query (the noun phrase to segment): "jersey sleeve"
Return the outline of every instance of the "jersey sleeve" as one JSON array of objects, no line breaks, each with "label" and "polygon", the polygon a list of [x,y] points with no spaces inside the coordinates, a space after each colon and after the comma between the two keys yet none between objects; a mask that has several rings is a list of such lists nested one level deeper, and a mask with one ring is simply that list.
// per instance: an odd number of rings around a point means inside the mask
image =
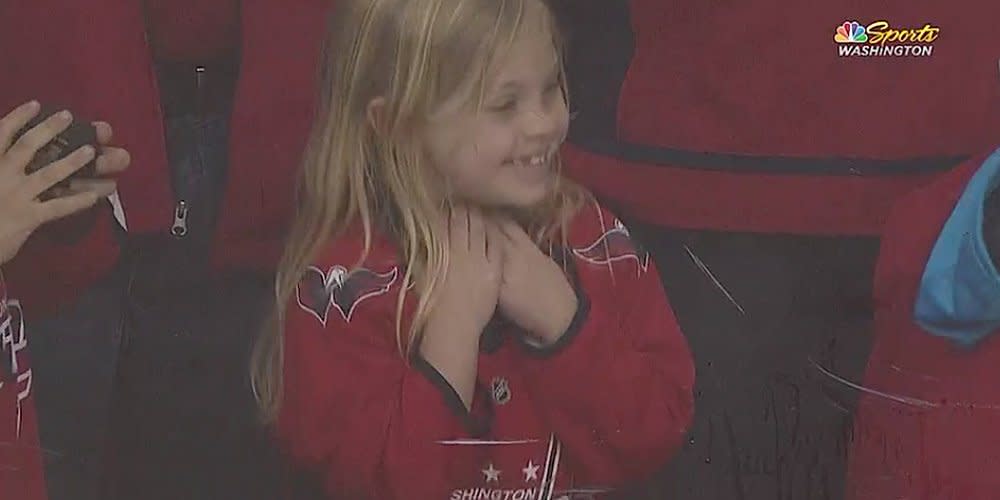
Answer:
[{"label": "jersey sleeve", "polygon": [[2,272],[0,272],[0,491],[12,499],[39,500],[46,498],[44,482],[44,470],[38,438],[38,432],[32,385],[32,373],[28,342],[23,313],[19,301],[7,299]]},{"label": "jersey sleeve", "polygon": [[406,363],[397,349],[395,338],[396,306],[401,278],[396,268],[386,272],[355,271],[339,284],[329,285],[336,267],[324,272],[312,267],[288,306],[285,320],[284,395],[277,426],[278,437],[293,460],[321,474],[328,493],[349,498],[446,498],[449,479],[469,459],[464,454],[470,447],[448,446],[453,440],[470,439],[488,432],[490,409],[479,390],[471,411],[467,410],[454,390],[431,364],[418,358]]},{"label": "jersey sleeve", "polygon": [[[666,463],[681,443],[692,418],[694,370],[688,347],[671,310],[654,264],[645,256],[633,254],[636,258],[598,264],[583,262],[578,265],[576,285],[579,307],[569,329],[556,344],[542,348],[525,345],[529,352],[524,368],[539,405],[553,430],[568,450],[567,457],[592,480],[598,482],[594,487],[612,487],[647,476]],[[614,279],[608,280],[599,274],[613,272]],[[610,288],[603,289],[610,280]]]}]

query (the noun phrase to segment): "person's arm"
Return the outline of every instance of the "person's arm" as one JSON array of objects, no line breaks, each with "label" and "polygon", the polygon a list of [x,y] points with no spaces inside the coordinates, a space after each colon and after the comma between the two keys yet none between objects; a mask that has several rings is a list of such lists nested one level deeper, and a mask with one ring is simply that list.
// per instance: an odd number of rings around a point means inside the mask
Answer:
[{"label": "person's arm", "polygon": [[[589,290],[586,284],[605,282],[584,276],[588,270],[581,269],[577,285],[578,309],[568,330],[553,344],[543,347],[524,344],[530,355],[522,365],[535,399],[558,437],[569,451],[564,455],[597,484],[586,485],[596,487],[614,487],[650,474],[666,463],[680,445],[692,418],[694,370],[690,353],[667,300],[654,264],[650,261],[646,270],[637,272],[634,262],[614,263],[614,290]],[[596,272],[609,272],[606,265]]]},{"label": "person's arm", "polygon": [[480,389],[468,411],[460,396],[439,370],[419,356],[407,364],[399,352],[394,338],[398,284],[383,294],[357,303],[347,321],[334,305],[326,316],[292,298],[286,314],[284,364],[284,395],[277,426],[278,436],[294,460],[323,475],[326,490],[339,498],[447,498],[457,470],[474,462],[470,456],[476,447],[449,446],[445,441],[475,438],[488,432],[489,409]]}]

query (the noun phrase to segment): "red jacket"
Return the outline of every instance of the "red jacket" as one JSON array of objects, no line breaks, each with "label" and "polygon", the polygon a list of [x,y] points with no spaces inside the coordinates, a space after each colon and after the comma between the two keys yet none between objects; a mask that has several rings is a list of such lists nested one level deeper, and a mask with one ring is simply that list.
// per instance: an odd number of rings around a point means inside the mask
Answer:
[{"label": "red jacket", "polygon": [[[931,262],[946,223],[954,224],[959,200],[984,162],[983,155],[969,161],[932,184],[902,199],[893,211],[886,228],[875,278],[876,336],[857,409],[846,491],[848,500],[876,500],[902,498],[914,500],[994,500],[1000,490],[1000,449],[994,444],[1000,436],[997,418],[1000,399],[1000,331],[964,348],[926,323],[920,311],[920,289],[930,283],[941,293],[943,281],[928,282]],[[970,300],[968,295],[947,293],[940,297],[949,300]],[[958,234],[977,231],[971,228]]]},{"label": "red jacket", "polygon": [[[877,234],[894,199],[991,145],[1000,126],[1000,85],[996,85],[1000,39],[995,33],[994,0],[906,0],[819,2],[776,0],[728,3],[697,1],[632,0],[595,2],[603,12],[627,3],[636,46],[617,100],[617,145],[582,137],[564,152],[572,175],[631,214],[650,222],[684,228],[828,235]],[[845,57],[834,40],[835,30],[848,19],[866,25],[884,19],[892,29],[921,29],[928,23],[941,29],[929,57]],[[575,34],[581,44],[602,55],[611,43],[603,15],[588,32]],[[587,78],[603,81],[612,61],[589,62],[580,54],[580,66],[594,65]],[[579,102],[583,121],[596,102]]]},{"label": "red jacket", "polygon": [[5,499],[18,500],[45,500],[46,496],[43,467],[41,458],[31,386],[32,382],[31,364],[28,355],[28,341],[24,328],[24,320],[19,302],[7,298],[4,282],[0,275],[0,496]]},{"label": "red jacket", "polygon": [[[521,342],[516,330],[497,321],[485,330],[479,362],[478,388],[471,413],[465,410],[456,393],[428,363],[416,359],[409,368],[400,358],[395,341],[396,300],[403,274],[391,244],[379,237],[363,267],[347,274],[343,268],[354,264],[364,243],[357,233],[331,244],[299,284],[297,296],[289,305],[285,334],[285,397],[277,432],[295,460],[321,470],[330,494],[383,499],[552,498],[570,490],[609,490],[646,475],[665,463],[679,446],[692,415],[693,364],[648,254],[632,245],[627,232],[610,213],[587,206],[570,228],[571,268],[582,304],[563,342],[553,349],[539,350]],[[412,313],[413,301],[407,301],[406,312]]]},{"label": "red jacket", "polygon": [[[32,0],[0,3],[0,55],[5,75],[0,81],[0,109],[8,110],[32,98],[72,109],[78,116],[107,121],[115,128],[116,142],[132,153],[132,168],[121,177],[120,192],[130,232],[162,232],[171,226],[174,203],[167,168],[161,113],[150,51],[145,39],[141,2],[137,0]],[[280,251],[281,239],[290,213],[293,178],[312,118],[318,59],[330,0],[280,1],[279,0],[242,1],[242,65],[232,120],[229,176],[215,254],[220,267],[272,268]],[[116,260],[118,250],[112,230],[113,221],[108,214],[79,242],[70,246],[45,237],[44,231],[32,236],[15,260],[4,266],[9,282],[36,318],[44,310],[67,302],[109,270]]]}]

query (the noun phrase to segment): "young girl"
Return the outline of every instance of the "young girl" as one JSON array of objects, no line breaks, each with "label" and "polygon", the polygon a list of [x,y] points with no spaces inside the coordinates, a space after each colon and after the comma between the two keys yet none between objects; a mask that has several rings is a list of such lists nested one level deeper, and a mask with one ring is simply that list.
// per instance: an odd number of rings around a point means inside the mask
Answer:
[{"label": "young girl", "polygon": [[311,136],[300,186],[299,208],[279,272],[276,324],[263,335],[255,353],[252,380],[264,411],[293,460],[322,474],[327,492],[340,498],[417,499],[551,499],[610,491],[655,472],[680,444],[692,413],[693,364],[648,255],[633,244],[625,227],[578,186],[559,176],[557,151],[566,134],[569,118],[554,19],[542,0],[340,0],[326,49],[319,119]]}]

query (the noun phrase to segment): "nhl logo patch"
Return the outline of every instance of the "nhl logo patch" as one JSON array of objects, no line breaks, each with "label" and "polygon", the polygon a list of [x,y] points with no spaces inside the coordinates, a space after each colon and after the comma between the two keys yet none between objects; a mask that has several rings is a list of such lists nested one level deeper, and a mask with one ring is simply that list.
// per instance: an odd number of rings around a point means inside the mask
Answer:
[{"label": "nhl logo patch", "polygon": [[512,396],[507,379],[502,377],[496,377],[492,379],[491,385],[493,400],[499,405],[503,405],[509,402]]}]

